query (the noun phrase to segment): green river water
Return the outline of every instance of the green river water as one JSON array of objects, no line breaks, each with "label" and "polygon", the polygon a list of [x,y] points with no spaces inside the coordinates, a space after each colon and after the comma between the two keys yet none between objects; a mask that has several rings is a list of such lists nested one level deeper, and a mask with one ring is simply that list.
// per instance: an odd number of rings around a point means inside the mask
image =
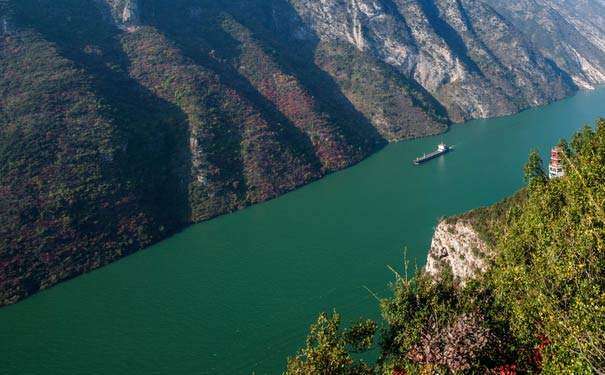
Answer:
[{"label": "green river water", "polygon": [[[238,374],[282,374],[288,356],[304,345],[308,328],[320,311],[339,310],[344,320],[379,317],[378,303],[366,288],[383,297],[389,296],[388,282],[394,278],[387,265],[402,270],[404,246],[409,258],[423,265],[437,218],[493,203],[522,187],[522,165],[532,147],[538,147],[546,158],[550,147],[586,123],[593,125],[598,116],[605,116],[605,91],[602,87],[553,104],[505,117],[453,125],[448,134],[390,145],[361,163],[272,201],[190,227],[167,240],[106,267],[64,283],[13,306],[0,309],[0,374]],[[416,167],[410,162],[421,153],[432,151],[442,141],[455,147],[455,151]]]}]

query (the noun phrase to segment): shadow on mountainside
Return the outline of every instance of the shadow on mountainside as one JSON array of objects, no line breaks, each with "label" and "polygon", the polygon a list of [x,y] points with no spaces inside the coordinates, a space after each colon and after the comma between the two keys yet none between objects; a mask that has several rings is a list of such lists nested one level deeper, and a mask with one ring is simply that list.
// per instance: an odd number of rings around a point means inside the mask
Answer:
[{"label": "shadow on mountainside", "polygon": [[[275,104],[262,95],[254,85],[226,60],[236,59],[238,55],[239,42],[221,28],[219,18],[221,10],[210,5],[199,12],[203,14],[203,19],[188,17],[187,10],[167,4],[154,2],[147,5],[143,12],[149,23],[165,35],[177,45],[185,55],[197,64],[218,74],[222,84],[234,89],[241,94],[260,111],[271,127],[279,136],[279,141],[300,156],[317,171],[321,168],[321,163],[315,154],[314,148],[308,136],[298,128],[277,108]],[[214,51],[220,54],[220,58],[213,58]]]},{"label": "shadow on mountainside", "polygon": [[[8,264],[5,275],[11,279],[1,285],[0,303],[9,303],[60,281],[101,266],[169,235],[189,221],[188,188],[191,166],[188,150],[189,135],[185,116],[179,108],[158,98],[128,76],[128,61],[119,42],[120,31],[108,23],[101,10],[94,1],[48,0],[24,0],[14,3],[17,34],[39,41],[38,50],[27,50],[31,45],[25,42],[20,48],[28,58],[39,59],[43,56],[56,56],[56,62],[36,61],[38,79],[28,75],[29,90],[44,90],[35,105],[49,112],[44,122],[29,123],[26,112],[12,114],[16,122],[6,124],[14,132],[5,134],[2,142],[9,146],[22,138],[39,148],[21,148],[40,163],[28,165],[27,175],[19,179],[26,186],[9,186],[31,196],[33,207],[17,207],[9,219],[17,228],[1,251],[0,262]],[[22,69],[30,74],[32,64]],[[44,156],[44,160],[33,154],[39,152]],[[38,81],[46,86],[37,89]],[[25,102],[21,108],[33,107]]]},{"label": "shadow on mountainside", "polygon": [[[320,165],[309,137],[298,128],[270,101],[262,95],[257,87],[239,72],[232,63],[238,59],[241,52],[241,42],[222,29],[221,20],[225,17],[231,17],[251,32],[254,39],[278,67],[280,71],[296,78],[306,92],[316,99],[319,111],[329,116],[330,125],[338,129],[345,137],[347,143],[361,148],[364,157],[386,142],[362,114],[358,112],[329,75],[318,68],[313,61],[313,53],[318,41],[317,36],[311,36],[309,40],[297,41],[292,38],[292,29],[287,26],[280,27],[274,23],[275,17],[291,16],[296,14],[289,4],[279,2],[280,9],[272,8],[278,3],[268,2],[263,7],[253,2],[230,1],[219,5],[204,1],[191,1],[180,7],[169,6],[157,1],[149,2],[144,11],[148,22],[177,43],[178,47],[197,63],[219,73],[223,82],[243,93],[254,105],[258,107],[272,124],[280,124],[282,128],[283,142],[299,152],[304,152],[305,157],[314,165]],[[208,56],[211,51],[216,51],[224,61],[217,60]],[[287,55],[281,54],[285,47],[291,52]],[[287,63],[288,59],[296,57],[295,63]]]},{"label": "shadow on mountainside", "polygon": [[127,143],[120,158],[116,158],[117,176],[136,184],[136,191],[143,206],[157,217],[159,222],[180,225],[187,219],[187,188],[189,180],[190,163],[188,149],[189,137],[185,114],[176,106],[158,97],[129,76],[129,62],[120,42],[120,30],[113,26],[99,6],[94,1],[48,0],[25,0],[20,2],[19,18],[25,25],[34,29],[56,45],[60,54],[69,60],[91,78],[93,93],[102,101],[103,115],[110,119],[120,141]]},{"label": "shadow on mountainside", "polygon": [[[271,5],[261,12],[251,4],[244,2],[240,4],[239,9],[232,10],[232,14],[238,21],[253,31],[255,35],[269,50],[280,51],[274,55],[274,59],[283,71],[296,77],[304,88],[316,98],[321,111],[327,113],[336,127],[340,129],[350,144],[360,145],[365,155],[369,154],[385,144],[385,140],[365,116],[359,112],[343,92],[332,76],[317,66],[315,62],[315,52],[320,42],[319,36],[305,25],[290,3],[281,1],[270,1]],[[296,34],[305,33],[304,38]]]}]

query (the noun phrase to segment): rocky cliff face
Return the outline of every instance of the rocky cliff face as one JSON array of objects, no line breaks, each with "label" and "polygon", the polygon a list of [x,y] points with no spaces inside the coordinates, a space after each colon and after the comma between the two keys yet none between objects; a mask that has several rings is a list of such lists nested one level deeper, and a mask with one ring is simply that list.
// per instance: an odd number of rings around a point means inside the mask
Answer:
[{"label": "rocky cliff face", "polygon": [[583,88],[593,88],[594,84],[605,82],[605,14],[605,4],[600,1],[561,1],[541,0],[513,2],[502,0],[488,0],[486,1],[502,14],[527,35],[544,56],[551,60],[570,75],[575,84]]},{"label": "rocky cliff face", "polygon": [[464,286],[465,281],[473,278],[482,273],[486,272],[493,262],[499,237],[503,235],[503,231],[507,226],[508,221],[517,214],[527,200],[527,192],[524,188],[516,193],[498,202],[491,206],[474,209],[455,216],[443,218],[435,229],[425,268],[425,272],[437,278],[440,272],[448,270],[456,280]]},{"label": "rocky cliff face", "polygon": [[11,7],[8,0],[0,0],[0,28],[1,34],[6,35],[12,34],[14,30],[14,15]]},{"label": "rocky cliff face", "polygon": [[445,219],[440,222],[435,230],[425,266],[425,272],[435,277],[439,276],[440,272],[446,270],[450,271],[455,280],[459,280],[463,286],[466,280],[471,279],[487,270],[490,261],[494,255],[493,250],[481,239],[470,223],[463,220],[449,219]]},{"label": "rocky cliff face", "polygon": [[565,73],[549,63],[520,31],[485,3],[475,0],[446,1],[442,0],[419,1],[379,0],[360,0],[344,2],[333,0],[310,1],[306,0],[291,0],[303,20],[323,39],[344,39],[361,50],[368,51],[418,83],[434,96],[447,109],[450,116],[455,120],[510,114],[526,107],[540,105],[569,95],[574,89],[573,84],[565,79]]},{"label": "rocky cliff face", "polygon": [[0,18],[0,28],[2,32],[2,34],[6,35],[10,35],[13,31],[11,20],[7,17],[4,17]]},{"label": "rocky cliff face", "polygon": [[97,3],[102,9],[107,11],[115,24],[117,26],[124,30],[132,30],[140,24],[140,11],[139,0],[96,0]]}]

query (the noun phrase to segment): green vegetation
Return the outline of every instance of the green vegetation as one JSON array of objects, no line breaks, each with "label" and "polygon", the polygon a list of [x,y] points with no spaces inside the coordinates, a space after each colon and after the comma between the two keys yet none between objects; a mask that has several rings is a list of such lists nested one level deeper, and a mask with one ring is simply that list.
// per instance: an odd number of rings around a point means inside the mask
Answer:
[{"label": "green vegetation", "polygon": [[531,176],[528,201],[502,236],[498,244],[499,256],[495,268],[499,271],[490,277],[494,288],[508,304],[504,304],[517,337],[524,342],[531,342],[538,333],[547,337],[553,342],[546,351],[543,367],[545,373],[591,374],[605,372],[605,212],[605,120],[599,119],[594,131],[588,126],[574,135],[567,150],[564,143],[566,176],[562,178],[548,181],[540,177]]},{"label": "green vegetation", "polygon": [[[384,319],[378,358],[372,369],[364,368],[362,373],[391,375],[414,374],[604,374],[605,367],[605,120],[599,119],[594,130],[588,126],[576,133],[569,143],[562,141],[560,146],[564,152],[565,177],[551,180],[547,178],[537,152],[532,152],[525,167],[528,186],[517,194],[491,207],[474,210],[446,220],[464,220],[472,223],[496,249],[497,256],[489,271],[461,287],[446,273],[436,280],[417,272],[411,279],[397,275],[392,285],[393,296],[382,301],[381,306]],[[314,356],[309,356],[309,347],[294,361],[290,361],[287,374],[297,374],[302,365],[311,366],[308,374],[341,374],[343,370],[318,370],[312,363],[318,358],[332,358],[344,368],[354,363],[342,351],[345,335],[331,331],[332,345],[314,345]],[[322,315],[310,338],[317,334],[317,329],[326,318]],[[373,334],[367,331],[368,340]]]},{"label": "green vegetation", "polygon": [[500,201],[491,206],[478,208],[456,215],[444,218],[445,222],[452,223],[459,221],[469,222],[482,241],[491,247],[495,247],[499,236],[510,222],[514,214],[527,200],[527,189],[523,188],[511,196]]},{"label": "green vegetation", "polygon": [[320,67],[331,75],[341,88],[343,93],[364,116],[370,120],[384,138],[390,141],[398,141],[406,139],[410,139],[429,134],[436,134],[446,129],[447,117],[446,111],[420,86],[399,73],[392,67],[370,56],[359,51],[348,43],[336,41],[319,42],[315,55],[315,60]]},{"label": "green vegetation", "polygon": [[377,329],[376,323],[371,320],[352,324],[349,328],[343,331],[340,330],[340,317],[335,311],[331,319],[324,313],[320,314],[317,323],[311,326],[311,332],[307,339],[307,346],[297,357],[288,360],[288,374],[296,375],[319,374],[350,375],[372,375],[372,368],[362,360],[354,360],[352,354],[365,352],[372,347],[373,339]]},{"label": "green vegetation", "polygon": [[[182,114],[174,107],[137,89],[136,85],[123,76],[99,69],[90,62],[88,73],[64,56],[70,53],[45,39],[38,30],[27,29],[3,38],[0,71],[0,100],[2,107],[0,118],[0,205],[0,261],[3,271],[0,277],[0,303],[11,302],[40,288],[45,288],[58,281],[99,266],[154,242],[181,226],[187,220],[185,188],[168,173],[176,165],[181,165],[178,138],[186,128]],[[131,102],[138,102],[147,111],[142,111]],[[108,94],[114,84],[116,93]]]}]

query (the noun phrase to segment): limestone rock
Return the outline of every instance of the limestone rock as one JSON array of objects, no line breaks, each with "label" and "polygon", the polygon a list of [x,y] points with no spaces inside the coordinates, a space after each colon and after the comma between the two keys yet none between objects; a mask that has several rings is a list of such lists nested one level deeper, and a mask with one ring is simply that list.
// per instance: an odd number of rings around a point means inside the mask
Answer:
[{"label": "limestone rock", "polygon": [[114,24],[120,28],[126,30],[133,30],[141,24],[140,15],[139,0],[97,0],[97,2],[101,7],[108,8],[107,10],[111,17],[110,17]]},{"label": "limestone rock", "polygon": [[510,114],[528,107],[540,105],[562,98],[572,93],[576,86],[566,80],[563,72],[548,62],[544,57],[519,30],[484,2],[477,0],[435,0],[431,1],[371,0],[340,1],[336,0],[290,0],[300,16],[322,39],[334,39],[345,40],[360,49],[371,53],[417,82],[435,97],[448,111],[451,118],[456,121]]},{"label": "limestone rock", "polygon": [[544,56],[553,61],[561,68],[566,71],[577,86],[588,89],[593,88],[595,84],[605,82],[605,32],[605,3],[601,1],[573,0],[543,0],[512,2],[505,0],[485,0],[508,19],[518,28],[529,36],[532,42]]},{"label": "limestone rock", "polygon": [[493,250],[483,241],[469,223],[459,220],[455,221],[447,220],[442,220],[435,229],[425,268],[425,272],[437,278],[439,273],[446,269],[450,270],[454,278],[464,284],[466,280],[471,279],[480,274],[486,272],[488,265],[494,254]]},{"label": "limestone rock", "polygon": [[137,0],[130,0],[126,2],[122,11],[122,22],[126,25],[135,25],[139,23],[139,9]]},{"label": "limestone rock", "polygon": [[4,17],[0,18],[0,24],[1,26],[2,34],[11,34],[13,31],[12,25],[10,21],[7,17]]}]

